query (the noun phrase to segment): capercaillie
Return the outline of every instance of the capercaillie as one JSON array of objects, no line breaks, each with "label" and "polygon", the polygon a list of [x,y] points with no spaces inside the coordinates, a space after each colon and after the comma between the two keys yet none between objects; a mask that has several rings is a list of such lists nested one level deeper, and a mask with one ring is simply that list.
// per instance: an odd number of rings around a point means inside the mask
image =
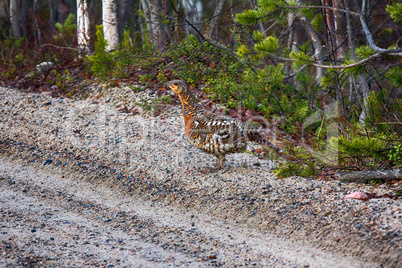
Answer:
[{"label": "capercaillie", "polygon": [[215,155],[217,159],[215,168],[219,169],[224,167],[225,159],[226,154],[241,152],[245,151],[248,143],[255,143],[270,147],[282,155],[282,150],[277,147],[262,137],[260,133],[252,126],[238,119],[227,116],[212,113],[203,109],[197,103],[186,83],[180,80],[173,80],[164,84],[175,92],[179,96],[182,107],[185,126],[185,134],[190,144],[202,150],[207,153]]}]

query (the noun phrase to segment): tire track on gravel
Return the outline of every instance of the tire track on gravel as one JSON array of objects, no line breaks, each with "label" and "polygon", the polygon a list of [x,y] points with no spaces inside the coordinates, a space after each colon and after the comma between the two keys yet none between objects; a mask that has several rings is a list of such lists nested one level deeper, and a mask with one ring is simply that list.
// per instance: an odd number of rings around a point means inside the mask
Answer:
[{"label": "tire track on gravel", "polygon": [[362,264],[344,256],[336,256],[311,248],[305,248],[301,245],[290,244],[283,240],[230,225],[204,215],[195,215],[188,211],[182,211],[176,208],[161,207],[151,202],[126,196],[122,193],[101,185],[95,185],[62,175],[50,173],[37,167],[21,164],[0,157],[0,199],[2,220],[1,227],[0,249],[3,253],[2,263],[11,266],[24,266],[28,264],[41,267],[62,266],[76,267],[84,265],[92,265],[138,267],[153,267],[186,266],[190,267],[247,265],[278,267],[308,266],[313,267],[358,267],[372,265],[368,263]]}]

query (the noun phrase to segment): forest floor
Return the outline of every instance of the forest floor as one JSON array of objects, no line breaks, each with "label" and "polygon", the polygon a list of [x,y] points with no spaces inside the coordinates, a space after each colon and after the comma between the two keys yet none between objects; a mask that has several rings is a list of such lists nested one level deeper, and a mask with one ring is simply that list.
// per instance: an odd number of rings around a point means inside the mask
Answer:
[{"label": "forest floor", "polygon": [[[0,88],[0,231],[0,266],[45,267],[79,267],[83,266],[126,267],[165,267],[176,266],[195,267],[216,266],[295,267],[398,267],[402,261],[402,200],[388,198],[401,183],[373,185],[340,182],[334,179],[322,180],[297,177],[278,179],[272,174],[275,162],[260,159],[250,154],[235,154],[228,157],[228,168],[214,173],[202,173],[205,167],[213,165],[215,158],[190,146],[184,138],[180,106],[168,105],[152,115],[133,103],[150,103],[154,97],[145,91],[136,92],[127,87],[111,88],[96,86],[87,98],[74,100],[61,97],[52,97],[50,93],[34,93],[8,88]],[[382,197],[363,201],[343,198],[354,191],[373,193]]]}]

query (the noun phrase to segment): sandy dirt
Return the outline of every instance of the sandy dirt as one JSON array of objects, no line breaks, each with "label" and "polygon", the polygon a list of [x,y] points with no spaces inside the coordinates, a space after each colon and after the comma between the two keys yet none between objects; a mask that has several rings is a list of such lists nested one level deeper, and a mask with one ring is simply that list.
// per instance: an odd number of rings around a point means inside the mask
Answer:
[{"label": "sandy dirt", "polygon": [[144,92],[136,93],[128,88],[111,89],[99,87],[85,100],[53,98],[47,93],[37,94],[23,92],[7,88],[0,88],[0,209],[2,220],[0,224],[0,266],[67,267],[95,266],[114,267],[203,267],[207,266],[304,267],[397,267],[402,261],[402,208],[401,201],[388,198],[372,199],[366,202],[355,200],[342,200],[345,195],[357,190],[379,194],[391,194],[400,188],[400,184],[373,186],[356,183],[341,183],[335,180],[325,181],[295,177],[279,180],[271,173],[276,161],[261,160],[250,154],[236,154],[228,157],[229,168],[215,173],[205,174],[199,171],[213,164],[214,158],[190,146],[183,136],[183,124],[178,106],[172,105],[155,117],[142,112],[138,113],[126,112],[136,108],[133,103],[152,102],[153,97]]}]

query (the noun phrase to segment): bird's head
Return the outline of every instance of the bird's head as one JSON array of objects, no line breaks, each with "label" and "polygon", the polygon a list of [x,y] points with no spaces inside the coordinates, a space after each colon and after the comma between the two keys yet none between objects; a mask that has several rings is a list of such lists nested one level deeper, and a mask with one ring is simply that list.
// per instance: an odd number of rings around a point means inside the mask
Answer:
[{"label": "bird's head", "polygon": [[166,86],[172,90],[177,94],[180,95],[189,90],[188,89],[188,88],[184,81],[178,80],[174,80],[167,82],[163,85]]}]

